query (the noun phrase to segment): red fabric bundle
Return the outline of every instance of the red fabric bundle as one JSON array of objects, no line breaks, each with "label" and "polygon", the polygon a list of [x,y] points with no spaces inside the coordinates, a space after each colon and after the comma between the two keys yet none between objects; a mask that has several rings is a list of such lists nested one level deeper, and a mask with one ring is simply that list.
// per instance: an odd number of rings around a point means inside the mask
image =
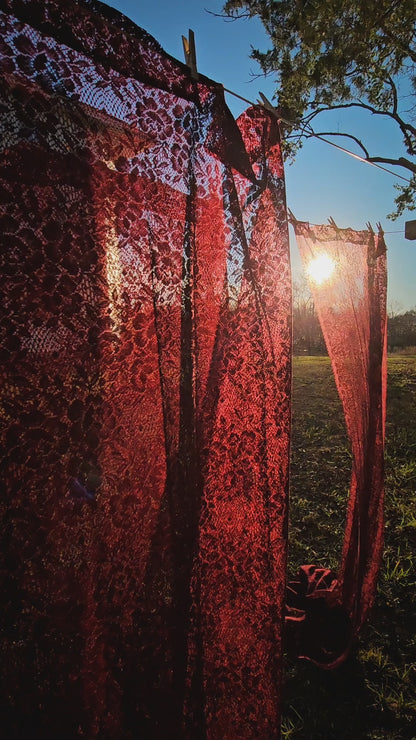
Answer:
[{"label": "red fabric bundle", "polygon": [[235,124],[218,85],[202,77],[195,81],[185,66],[167,56],[152,38],[114,11],[93,1],[7,0],[2,1],[2,151],[1,172],[4,298],[0,323],[2,368],[2,579],[1,650],[2,730],[7,738],[148,737],[270,738],[278,736],[282,622],[285,593],[291,346],[291,290],[283,174],[276,120],[261,110],[249,110]]}]

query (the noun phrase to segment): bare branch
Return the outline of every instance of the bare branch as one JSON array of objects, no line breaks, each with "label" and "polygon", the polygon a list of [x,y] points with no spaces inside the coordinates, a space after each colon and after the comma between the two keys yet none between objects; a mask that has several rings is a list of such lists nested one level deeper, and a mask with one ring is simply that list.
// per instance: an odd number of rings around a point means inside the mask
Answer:
[{"label": "bare branch", "polygon": [[404,168],[413,173],[416,174],[416,164],[407,159],[403,157],[396,158],[373,157],[369,157],[368,161],[373,163],[388,164]]},{"label": "bare branch", "polygon": [[364,156],[356,155],[351,151],[350,154],[370,163],[377,164],[388,164],[406,169],[416,175],[416,164],[403,157],[393,158],[374,156],[370,156],[369,152],[360,139],[350,134],[330,131],[316,132],[310,127],[309,129],[305,128],[298,135],[292,134],[288,135],[285,140],[297,138],[303,138],[307,139],[315,137],[319,139],[325,136],[333,136],[344,137],[353,140],[360,148]]},{"label": "bare branch", "polygon": [[205,12],[215,17],[221,18],[228,22],[232,22],[237,21],[244,18],[249,18],[251,17],[249,12],[242,12],[232,15],[229,13],[218,13],[211,11],[204,7]]},{"label": "bare branch", "polygon": [[369,155],[368,151],[362,142],[356,136],[346,133],[337,132],[329,131],[319,132],[317,133],[312,130],[308,133],[303,134],[305,138],[308,138],[322,136],[336,136],[348,138],[354,141],[361,149],[366,159],[370,159],[370,155]]},{"label": "bare branch", "polygon": [[352,102],[350,103],[338,104],[330,106],[321,107],[316,109],[304,118],[304,122],[308,123],[320,113],[340,109],[360,108],[368,111],[375,115],[384,116],[392,119],[398,124],[403,134],[406,131],[408,136],[410,134],[416,136],[416,127],[409,123],[402,120],[400,116],[395,112],[379,110],[368,104],[361,102]]},{"label": "bare branch", "polygon": [[389,74],[386,78],[386,82],[390,85],[392,91],[393,97],[393,109],[392,114],[397,115],[398,106],[398,102],[397,89],[395,84],[390,75]]}]

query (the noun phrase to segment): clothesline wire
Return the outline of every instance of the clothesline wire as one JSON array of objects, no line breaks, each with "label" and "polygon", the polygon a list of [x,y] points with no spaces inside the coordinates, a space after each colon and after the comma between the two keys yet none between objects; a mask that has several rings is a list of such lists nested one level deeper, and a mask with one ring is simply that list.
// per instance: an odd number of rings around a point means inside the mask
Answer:
[{"label": "clothesline wire", "polygon": [[[308,131],[308,135],[321,141],[345,153],[362,162],[373,166],[407,182],[410,184],[411,180],[375,162],[372,162],[357,154],[311,131]],[[255,103],[223,86],[224,91],[245,102],[252,106],[265,107],[260,103]],[[269,110],[281,121],[286,124],[292,126],[297,125],[292,121],[288,121],[278,115],[278,112],[272,108],[272,105]]]}]

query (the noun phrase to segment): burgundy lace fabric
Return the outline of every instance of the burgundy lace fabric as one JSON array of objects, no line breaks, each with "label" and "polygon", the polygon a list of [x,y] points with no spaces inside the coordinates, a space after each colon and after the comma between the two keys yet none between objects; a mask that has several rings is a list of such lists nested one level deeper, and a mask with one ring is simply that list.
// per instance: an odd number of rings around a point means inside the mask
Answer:
[{"label": "burgundy lace fabric", "polygon": [[1,724],[8,738],[247,738],[278,738],[283,609],[285,594],[288,463],[290,419],[291,289],[283,173],[276,120],[260,109],[250,109],[235,122],[225,105],[221,88],[206,78],[193,79],[185,66],[166,55],[152,38],[113,10],[93,1],[3,0],[1,6],[1,169],[3,298],[1,320],[2,495],[1,500]]},{"label": "burgundy lace fabric", "polygon": [[377,235],[370,231],[339,230],[331,226],[310,226],[306,223],[296,222],[295,227],[296,237],[331,360],[337,386],[343,407],[353,457],[351,484],[346,516],[346,527],[341,561],[338,575],[317,566],[306,566],[301,569],[298,581],[290,585],[288,599],[289,606],[288,623],[299,628],[296,635],[298,652],[327,667],[336,665],[345,658],[352,640],[364,622],[374,601],[383,546],[384,456],[384,437],[386,402],[386,250],[382,234]]}]

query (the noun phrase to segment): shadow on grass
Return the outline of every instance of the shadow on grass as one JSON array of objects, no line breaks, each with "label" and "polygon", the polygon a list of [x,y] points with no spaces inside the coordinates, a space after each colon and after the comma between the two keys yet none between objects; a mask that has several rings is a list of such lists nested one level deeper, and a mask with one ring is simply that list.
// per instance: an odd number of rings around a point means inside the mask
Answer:
[{"label": "shadow on grass", "polygon": [[311,740],[414,740],[416,727],[413,723],[411,713],[406,717],[389,708],[385,701],[370,688],[368,672],[357,655],[352,655],[342,666],[332,671],[325,671],[308,662],[287,660],[282,735],[283,739]]},{"label": "shadow on grass", "polygon": [[[416,740],[416,406],[416,357],[392,357],[388,363],[388,398],[386,436],[386,476],[385,547],[376,603],[349,659],[335,671],[325,671],[305,661],[286,658],[282,740]],[[343,536],[343,522],[351,463],[341,407],[333,379],[328,358],[294,358],[293,428],[290,550],[290,570],[296,572],[299,563],[313,562],[337,569]]]}]

